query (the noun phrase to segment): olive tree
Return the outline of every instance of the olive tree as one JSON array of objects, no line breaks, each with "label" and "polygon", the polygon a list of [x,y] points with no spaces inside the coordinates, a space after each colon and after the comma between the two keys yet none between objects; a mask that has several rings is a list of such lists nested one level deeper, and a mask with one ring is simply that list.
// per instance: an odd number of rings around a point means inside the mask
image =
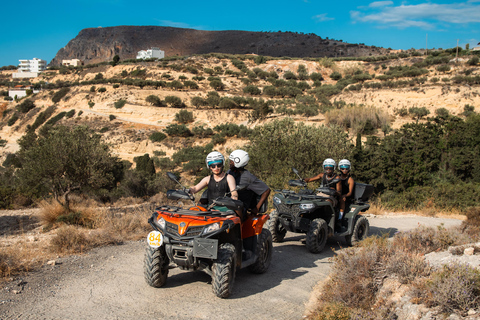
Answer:
[{"label": "olive tree", "polygon": [[302,123],[295,123],[292,119],[288,119],[277,120],[262,126],[257,126],[249,136],[250,141],[246,148],[250,155],[250,162],[247,168],[256,174],[272,188],[283,188],[288,179],[293,178],[292,167],[297,168],[305,177],[320,173],[322,169],[322,163],[325,158],[331,158],[337,160],[350,157],[352,146],[347,135],[340,126],[309,126]]},{"label": "olive tree", "polygon": [[22,165],[17,174],[22,184],[38,191],[51,192],[56,200],[69,210],[69,195],[76,190],[82,191],[113,188],[120,179],[123,171],[121,162],[118,158],[111,155],[108,145],[102,142],[100,135],[93,133],[87,126],[80,126],[73,128],[58,126],[44,131],[38,138],[33,132],[19,140],[20,148],[18,155]]}]

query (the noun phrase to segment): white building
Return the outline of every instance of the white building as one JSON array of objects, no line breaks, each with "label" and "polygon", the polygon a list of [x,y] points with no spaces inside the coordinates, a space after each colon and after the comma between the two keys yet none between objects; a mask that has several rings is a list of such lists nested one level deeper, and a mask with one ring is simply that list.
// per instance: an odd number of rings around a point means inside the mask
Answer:
[{"label": "white building", "polygon": [[156,58],[161,59],[165,57],[165,52],[156,47],[152,47],[151,49],[146,50],[142,50],[137,53],[136,59],[144,59]]},{"label": "white building", "polygon": [[37,77],[39,73],[45,70],[46,68],[47,62],[44,60],[36,58],[33,58],[33,60],[29,60],[23,59],[19,60],[20,62],[18,69],[19,72],[11,74],[13,78],[28,78]]},{"label": "white building", "polygon": [[73,59],[69,60],[62,60],[62,65],[65,66],[74,66],[74,67],[83,65],[84,64],[82,60],[78,59]]},{"label": "white building", "polygon": [[13,99],[19,99],[27,96],[27,90],[32,90],[32,93],[36,93],[40,92],[39,90],[35,90],[34,91],[33,86],[28,86],[18,85],[13,88],[9,90],[9,96]]}]

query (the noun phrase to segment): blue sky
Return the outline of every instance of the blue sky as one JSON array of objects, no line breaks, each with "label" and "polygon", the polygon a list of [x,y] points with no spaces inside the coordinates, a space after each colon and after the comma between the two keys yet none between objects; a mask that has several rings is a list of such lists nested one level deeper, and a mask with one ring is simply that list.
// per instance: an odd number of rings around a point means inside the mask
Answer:
[{"label": "blue sky", "polygon": [[480,43],[480,0],[456,1],[435,0],[431,1],[349,1],[290,0],[264,1],[260,0],[228,1],[157,1],[135,2],[123,0],[107,0],[37,1],[25,0],[20,2],[8,1],[2,5],[2,18],[0,22],[0,28],[3,32],[0,38],[0,66],[17,65],[19,59],[41,58],[50,62],[54,57],[59,49],[63,47],[84,28],[117,26],[122,25],[144,25],[167,26],[207,30],[288,31],[310,33],[350,43],[361,43],[395,49],[426,48],[454,48],[457,43],[464,48],[467,43],[472,47]]}]

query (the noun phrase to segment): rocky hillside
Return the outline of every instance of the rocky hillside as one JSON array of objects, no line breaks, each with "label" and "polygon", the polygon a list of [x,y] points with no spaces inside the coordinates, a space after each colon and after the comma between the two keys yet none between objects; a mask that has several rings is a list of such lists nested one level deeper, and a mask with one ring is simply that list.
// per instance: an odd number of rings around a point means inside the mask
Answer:
[{"label": "rocky hillside", "polygon": [[166,57],[211,53],[248,54],[252,53],[275,57],[307,57],[374,56],[387,53],[386,49],[360,44],[351,44],[345,43],[340,40],[324,39],[314,34],[308,34],[288,32],[258,32],[236,31],[207,31],[169,27],[147,26],[117,26],[102,28],[88,28],[83,30],[63,48],[59,50],[49,65],[60,65],[63,59],[80,59],[87,63],[97,63],[111,60],[115,55],[119,55],[121,59],[134,59],[138,51],[158,47],[165,52]]},{"label": "rocky hillside", "polygon": [[[297,59],[272,59],[257,65],[253,60],[245,56],[217,57],[213,54],[170,61],[128,63],[46,71],[30,82],[42,88],[41,92],[30,97],[36,107],[26,112],[20,111],[19,106],[26,100],[12,101],[3,100],[1,104],[0,139],[5,141],[0,154],[1,164],[7,154],[18,151],[17,141],[27,129],[42,117],[60,119],[55,123],[70,125],[86,124],[103,135],[122,159],[132,161],[134,157],[160,150],[169,156],[187,144],[204,145],[211,141],[211,135],[197,134],[190,138],[169,137],[161,142],[154,142],[148,137],[155,132],[163,132],[170,124],[178,124],[176,116],[182,109],[193,113],[193,120],[186,125],[191,131],[195,128],[212,129],[219,124],[231,123],[250,127],[277,119],[288,117],[314,125],[321,125],[332,122],[334,112],[342,112],[348,116],[348,106],[353,105],[376,110],[384,115],[388,126],[395,129],[406,123],[415,121],[415,117],[407,111],[411,108],[425,108],[431,117],[442,108],[455,115],[462,115],[466,105],[474,108],[476,112],[480,111],[479,85],[468,81],[478,79],[479,69],[468,65],[465,60],[458,64],[447,63],[425,67],[422,76],[401,77],[397,74],[393,80],[385,80],[391,71],[403,67],[403,72],[415,70],[412,65],[424,61],[424,57],[413,57],[389,59],[376,62],[352,61],[316,61]],[[258,107],[245,99],[268,101],[271,110],[260,119],[252,120],[248,117]],[[13,84],[10,71],[1,71],[0,76],[0,90],[5,95]],[[244,144],[248,140],[229,137],[225,143],[217,146],[220,151]],[[146,99],[150,96],[156,96],[161,103],[154,105]],[[58,100],[54,97],[66,87],[68,91]],[[236,66],[242,58],[243,72]],[[376,135],[383,136],[382,130],[377,126]],[[178,98],[181,102],[177,106],[172,97]],[[356,132],[351,128],[349,132],[353,138]],[[223,85],[215,90],[214,83]]]}]

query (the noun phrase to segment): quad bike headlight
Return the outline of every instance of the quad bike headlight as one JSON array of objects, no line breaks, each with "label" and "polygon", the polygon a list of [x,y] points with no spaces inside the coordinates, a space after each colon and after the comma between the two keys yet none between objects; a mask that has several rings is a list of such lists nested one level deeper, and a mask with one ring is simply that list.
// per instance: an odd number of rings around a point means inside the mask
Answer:
[{"label": "quad bike headlight", "polygon": [[203,234],[205,234],[213,232],[220,229],[221,225],[221,223],[219,222],[208,225],[204,229]]},{"label": "quad bike headlight", "polygon": [[313,208],[316,206],[312,203],[303,203],[299,205],[300,209],[303,210],[308,210]]},{"label": "quad bike headlight", "polygon": [[166,222],[164,218],[162,217],[161,217],[157,220],[157,223],[160,227],[163,231],[165,228]]},{"label": "quad bike headlight", "polygon": [[282,201],[277,197],[275,196],[274,195],[273,200],[274,204],[278,204],[277,205],[281,204]]}]

